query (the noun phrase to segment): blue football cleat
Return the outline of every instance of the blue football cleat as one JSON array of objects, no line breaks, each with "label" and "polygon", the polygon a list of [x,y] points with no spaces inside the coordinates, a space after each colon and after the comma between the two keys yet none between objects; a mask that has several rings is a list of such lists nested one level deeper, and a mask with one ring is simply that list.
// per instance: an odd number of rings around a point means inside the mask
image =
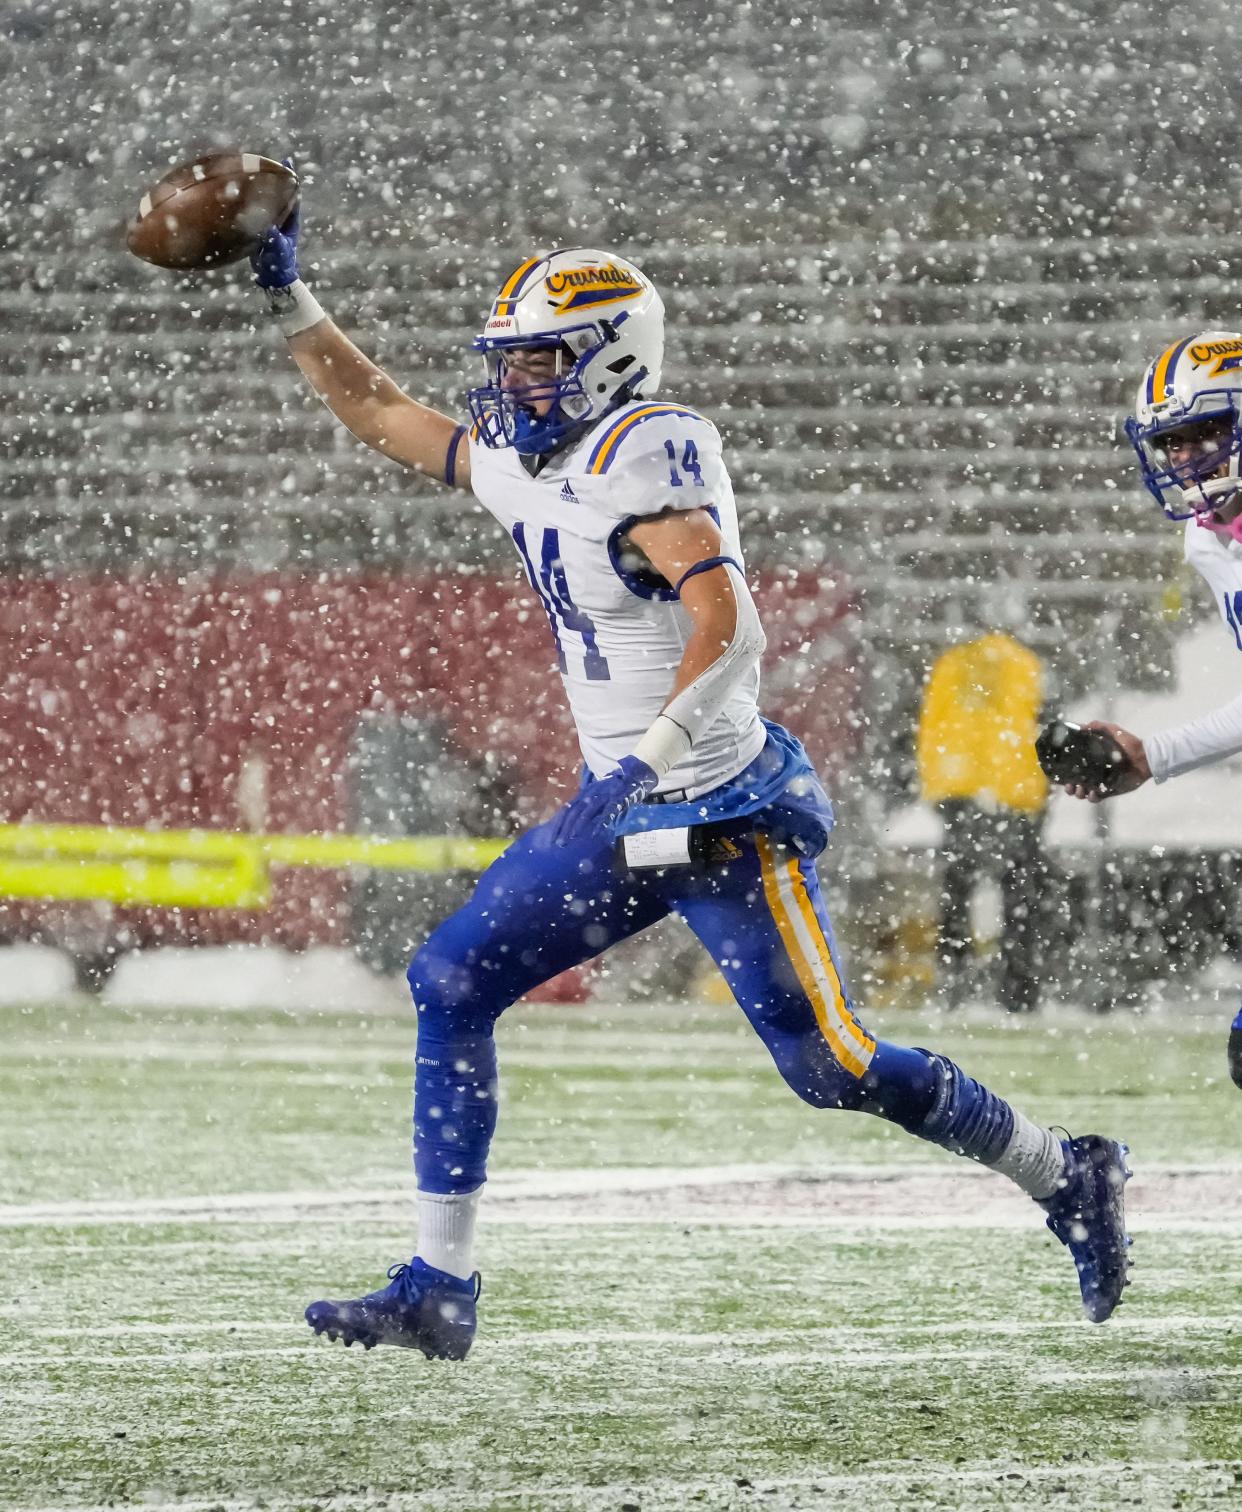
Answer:
[{"label": "blue football cleat", "polygon": [[1048,1212],[1047,1227],[1069,1248],[1077,1269],[1084,1310],[1092,1322],[1103,1323],[1118,1306],[1128,1280],[1130,1240],[1124,1230],[1124,1186],[1131,1174],[1125,1160],[1129,1147],[1098,1135],[1088,1135],[1063,1141],[1066,1163],[1065,1183],[1054,1195],[1038,1204]]},{"label": "blue football cleat", "polygon": [[368,1350],[379,1343],[421,1350],[428,1358],[462,1360],[470,1349],[476,1329],[476,1304],[481,1288],[478,1272],[466,1281],[432,1267],[416,1257],[407,1264],[394,1265],[388,1272],[389,1286],[352,1301],[321,1300],[311,1303],[305,1310],[306,1321],[316,1334],[326,1334],[333,1341],[340,1337],[347,1347],[358,1341]]}]

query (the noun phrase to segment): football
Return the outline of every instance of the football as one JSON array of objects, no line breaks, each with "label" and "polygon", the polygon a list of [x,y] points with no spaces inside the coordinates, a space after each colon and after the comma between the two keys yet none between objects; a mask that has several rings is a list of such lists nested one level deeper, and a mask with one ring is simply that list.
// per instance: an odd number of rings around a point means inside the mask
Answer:
[{"label": "football", "polygon": [[128,228],[127,245],[134,255],[159,267],[174,269],[203,269],[236,261],[251,253],[267,227],[283,223],[297,201],[299,182],[296,172],[280,162],[251,152],[217,152],[173,169],[141,197],[137,215]]},{"label": "football", "polygon": [[1130,767],[1129,759],[1116,739],[1106,731],[1087,728],[1063,719],[1055,719],[1042,730],[1035,744],[1036,755],[1045,774],[1055,783],[1087,786],[1102,796],[1112,794]]}]

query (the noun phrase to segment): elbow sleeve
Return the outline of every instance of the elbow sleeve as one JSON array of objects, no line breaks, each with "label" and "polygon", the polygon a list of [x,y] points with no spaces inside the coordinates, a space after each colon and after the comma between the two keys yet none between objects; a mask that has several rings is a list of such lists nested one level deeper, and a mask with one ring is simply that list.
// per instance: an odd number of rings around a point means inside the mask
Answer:
[{"label": "elbow sleeve", "polygon": [[724,569],[729,575],[734,592],[736,615],[733,637],[718,658],[666,706],[664,714],[683,728],[693,744],[719,716],[732,693],[759,662],[767,643],[758,612],[743,576],[735,566],[728,564]]}]

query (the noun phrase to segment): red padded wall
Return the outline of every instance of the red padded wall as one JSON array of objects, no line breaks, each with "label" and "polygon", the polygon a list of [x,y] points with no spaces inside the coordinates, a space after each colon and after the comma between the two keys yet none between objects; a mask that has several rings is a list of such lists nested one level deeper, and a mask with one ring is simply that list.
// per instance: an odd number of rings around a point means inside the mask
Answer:
[{"label": "red padded wall", "polygon": [[[542,613],[523,584],[491,575],[341,574],[225,579],[74,577],[6,580],[0,609],[0,819],[245,829],[237,782],[246,757],[260,757],[266,768],[270,830],[337,830],[346,823],[345,758],[355,721],[363,711],[436,714],[465,753],[495,752],[517,798],[511,828],[544,816],[577,782],[578,757]],[[762,581],[758,594],[768,631],[764,710],[800,733],[828,777],[852,754],[856,692],[845,591],[806,574]],[[328,872],[280,871],[271,908],[263,913],[135,910],[125,921],[140,939],[264,939],[297,946],[343,938],[343,882]],[[0,904],[0,931],[25,934],[41,926],[54,932],[74,910],[62,905]]]}]

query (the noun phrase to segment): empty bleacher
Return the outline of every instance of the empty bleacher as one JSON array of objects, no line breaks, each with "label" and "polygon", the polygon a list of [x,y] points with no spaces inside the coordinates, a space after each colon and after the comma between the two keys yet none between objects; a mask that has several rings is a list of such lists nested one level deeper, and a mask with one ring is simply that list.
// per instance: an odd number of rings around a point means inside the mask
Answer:
[{"label": "empty bleacher", "polygon": [[877,661],[912,669],[953,628],[1013,616],[1073,688],[1091,674],[1078,648],[1108,622],[1144,623],[1177,570],[1179,540],[1141,491],[1116,429],[1147,356],[1190,326],[1236,323],[1241,252],[1233,226],[1242,132],[1231,98],[1242,52],[1242,26],[1225,0],[1171,18],[1148,4],[828,4],[620,3],[601,10],[558,1],[469,12],[443,1],[334,8],[302,0],[256,9],[210,0],[176,0],[165,8],[66,0],[6,14],[5,79],[14,148],[0,220],[0,500],[0,559],[11,571],[103,566],[137,570],[423,561],[506,562],[505,543],[468,504],[377,460],[337,429],[300,384],[242,271],[182,279],[140,266],[123,251],[123,227],[142,187],[171,161],[224,141],[297,156],[307,178],[305,270],[327,308],[418,395],[455,408],[474,371],[467,344],[499,276],[534,246],[582,241],[625,249],[663,286],[671,321],[666,387],[718,417],[729,448],[754,562],[822,566],[858,585],[864,641]]}]

